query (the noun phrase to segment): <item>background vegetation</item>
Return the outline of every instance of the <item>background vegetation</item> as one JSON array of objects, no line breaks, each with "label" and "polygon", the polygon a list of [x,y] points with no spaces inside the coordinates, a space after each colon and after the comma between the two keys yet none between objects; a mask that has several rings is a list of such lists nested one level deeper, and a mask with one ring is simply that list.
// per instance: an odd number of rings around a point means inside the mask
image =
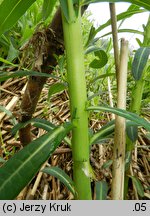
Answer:
[{"label": "background vegetation", "polygon": [[[0,91],[0,165],[0,199],[116,199],[111,190],[117,190],[117,185],[112,189],[114,172],[114,147],[116,142],[114,138],[118,133],[114,122],[115,114],[125,118],[126,146],[125,159],[122,164],[125,169],[125,181],[118,180],[123,183],[123,196],[119,199],[149,199],[150,179],[149,180],[150,167],[149,163],[150,154],[149,150],[150,138],[149,132],[150,128],[149,120],[150,114],[150,91],[149,87],[150,75],[149,57],[150,49],[150,17],[141,32],[136,29],[117,29],[118,32],[133,32],[143,35],[143,40],[136,39],[140,47],[136,50],[129,50],[127,66],[127,83],[126,96],[122,97],[121,101],[125,100],[127,113],[124,108],[118,106],[118,88],[121,92],[122,84],[118,85],[117,63],[114,57],[116,53],[114,45],[116,35],[113,30],[102,37],[97,37],[97,33],[112,24],[111,19],[96,29],[88,19],[90,15],[86,10],[85,4],[99,1],[81,1],[82,7],[82,18],[77,14],[81,11],[71,6],[66,7],[64,1],[49,0],[25,1],[13,1],[8,7],[7,0],[0,0],[0,80],[1,84]],[[132,19],[132,15],[141,14],[150,9],[148,1],[136,1],[129,1],[132,3],[127,10],[117,16],[116,21],[123,21],[128,18]],[[62,26],[59,6],[60,2],[63,15],[63,28]],[[81,38],[81,47],[76,39],[78,33]],[[67,39],[68,31],[72,33],[71,39]],[[80,98],[84,86],[85,88],[84,97]],[[73,22],[78,25],[69,30]],[[82,35],[76,30],[82,27]],[[73,74],[73,65],[78,66]],[[65,46],[62,35],[64,28]],[[83,76],[81,71],[77,76],[79,69],[83,69]],[[72,63],[68,63],[70,59],[72,55]],[[78,119],[85,117],[80,123]],[[79,1],[73,1],[77,6]],[[77,64],[77,58],[82,65]],[[81,160],[81,164],[75,162]],[[79,46],[81,50],[75,49]],[[79,106],[81,110],[78,115]],[[18,184],[14,184],[17,179]]]}]

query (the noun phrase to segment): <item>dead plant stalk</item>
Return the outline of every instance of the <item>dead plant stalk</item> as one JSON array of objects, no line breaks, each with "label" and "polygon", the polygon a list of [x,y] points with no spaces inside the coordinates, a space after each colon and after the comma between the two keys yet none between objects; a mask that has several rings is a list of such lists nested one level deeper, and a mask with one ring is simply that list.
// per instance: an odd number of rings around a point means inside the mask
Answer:
[{"label": "dead plant stalk", "polygon": [[[113,171],[112,190],[112,199],[115,200],[122,200],[123,198],[124,184],[124,177],[125,157],[125,146],[126,142],[125,129],[125,119],[119,116],[116,116],[115,125],[114,150],[113,148]],[[117,108],[124,109],[126,109],[126,99],[127,79],[127,75],[128,55],[128,43],[129,42],[122,38],[121,43],[120,66],[119,70],[118,79],[118,87]]]}]

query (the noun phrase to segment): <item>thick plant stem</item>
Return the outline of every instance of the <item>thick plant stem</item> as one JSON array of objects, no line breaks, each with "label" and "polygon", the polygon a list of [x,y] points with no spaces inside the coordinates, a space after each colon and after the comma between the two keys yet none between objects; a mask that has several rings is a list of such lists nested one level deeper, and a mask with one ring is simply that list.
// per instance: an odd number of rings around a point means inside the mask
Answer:
[{"label": "thick plant stem", "polygon": [[[125,119],[119,116],[116,116],[115,121],[115,136],[114,140],[113,159],[113,170],[112,189],[112,199],[115,200],[122,200],[124,196],[124,178],[125,158],[125,146],[126,142],[125,129]],[[120,67],[118,77],[118,93],[117,104],[117,108],[126,109],[126,99],[127,79],[127,74],[128,54],[128,42],[123,39],[121,41],[121,52]]]},{"label": "thick plant stem", "polygon": [[[50,24],[47,29],[43,30],[43,35],[45,35],[47,40],[43,40],[47,43],[44,46],[39,43],[39,32],[37,31],[33,36],[31,40],[31,48],[34,44],[39,44],[36,47],[35,51],[36,53],[36,50],[41,50],[42,62],[41,69],[40,67],[40,72],[48,73],[52,73],[53,72],[53,68],[57,65],[57,61],[55,57],[55,55],[60,56],[58,55],[63,54],[64,50],[63,35],[62,24],[62,20],[60,7],[59,7],[56,12]],[[43,87],[47,79],[44,77],[35,77],[35,76],[29,78],[25,92],[22,99],[21,104],[20,110],[21,110],[19,122],[25,122],[31,119],[33,114],[34,114],[36,107],[38,101]],[[32,141],[31,126],[30,124],[25,127],[20,129],[19,134],[20,140],[23,146],[27,145],[28,144]],[[88,6],[82,6],[82,14],[83,14],[87,7]],[[39,68],[35,68],[34,64],[32,70],[39,71]],[[44,56],[43,50],[47,50],[47,54],[45,55]],[[37,55],[33,52],[34,56],[36,56]]]},{"label": "thick plant stem", "polygon": [[[79,12],[78,18],[75,18],[75,20],[68,23],[62,12],[62,16],[64,35],[64,39],[66,52],[67,64],[68,81],[69,87],[70,100],[70,104],[72,120],[76,119],[76,126],[73,130],[72,135],[72,140],[73,162],[74,166],[73,171],[73,176],[75,184],[76,189],[79,196],[74,198],[82,200],[85,199],[91,199],[91,192],[90,179],[88,175],[89,159],[89,148],[88,125],[88,114],[85,108],[87,100],[86,83],[85,77],[84,62],[84,57],[82,36],[81,25],[81,16]],[[74,10],[70,10],[70,16],[74,17]]]},{"label": "thick plant stem", "polygon": [[140,114],[141,108],[141,104],[143,92],[145,82],[144,79],[139,79],[141,80],[136,81],[135,87],[132,94],[132,101],[130,109],[131,112],[136,112],[134,113]]}]

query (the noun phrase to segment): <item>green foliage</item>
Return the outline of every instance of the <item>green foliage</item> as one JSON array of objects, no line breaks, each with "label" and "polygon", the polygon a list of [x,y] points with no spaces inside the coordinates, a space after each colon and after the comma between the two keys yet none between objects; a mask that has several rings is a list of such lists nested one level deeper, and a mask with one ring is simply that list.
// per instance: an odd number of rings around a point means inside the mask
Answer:
[{"label": "green foliage", "polygon": [[125,110],[119,109],[120,108],[105,107],[100,106],[98,107],[88,107],[87,110],[100,111],[104,111],[111,112],[115,114],[125,118],[134,122],[138,125],[145,127],[145,130],[146,128],[149,132],[150,130],[150,123],[143,118],[139,117],[137,114],[129,112]]},{"label": "green foliage", "polygon": [[42,128],[42,129],[47,131],[48,132],[52,131],[55,127],[56,129],[56,126],[50,122],[44,119],[34,118],[30,120],[23,123],[19,123],[14,126],[11,131],[12,135],[15,135],[20,129],[25,127],[29,124],[31,124],[36,127],[38,128]]},{"label": "green foliage", "polygon": [[129,138],[132,142],[135,142],[138,138],[138,127],[136,126],[128,126],[126,129],[127,134]]},{"label": "green foliage", "polygon": [[87,4],[99,2],[108,2],[112,3],[123,2],[128,2],[139,6],[142,7],[147,8],[145,9],[150,10],[150,0],[84,0],[83,3],[83,4]]},{"label": "green foliage", "polygon": [[67,124],[63,126],[61,126],[33,141],[17,153],[0,168],[0,198],[1,200],[6,199],[14,199],[18,194],[31,180],[38,171],[43,163],[47,160],[57,147],[68,132],[72,129],[72,125],[71,124]]},{"label": "green foliage", "polygon": [[5,107],[1,106],[0,107],[0,111],[6,113],[6,115],[8,115],[11,119],[14,126],[17,122],[14,116],[11,111],[7,110]]},{"label": "green foliage", "polygon": [[67,87],[68,86],[64,83],[56,83],[54,84],[49,87],[48,95],[48,99],[47,100],[49,101],[51,96],[54,94],[58,93],[66,89]]},{"label": "green foliage", "polygon": [[145,67],[149,57],[150,53],[150,47],[141,47],[136,51],[132,65],[132,74],[135,80],[140,80],[141,77],[143,73],[143,71]]},{"label": "green foliage", "polygon": [[106,181],[100,181],[96,182],[96,200],[106,200],[107,198],[108,189],[108,185]]},{"label": "green foliage", "polygon": [[96,143],[101,139],[103,139],[111,135],[114,131],[115,123],[114,125],[115,121],[113,120],[111,121],[105,125],[96,133],[90,138],[90,143],[91,145]]},{"label": "green foliage", "polygon": [[2,158],[0,156],[0,163],[5,163],[6,161]]},{"label": "green foliage", "polygon": [[[146,11],[145,9],[140,9],[140,8],[136,6],[137,7],[132,7],[130,6],[127,11],[121,13],[117,15],[117,21],[122,21],[122,22],[126,19],[131,17],[132,16],[136,14],[142,13]],[[90,32],[89,37],[87,43],[87,44],[91,43],[94,38],[96,35],[96,34],[100,32],[107,27],[111,25],[111,19],[109,19],[109,20],[105,22],[105,23],[101,25],[96,29],[93,27],[92,26]],[[107,33],[106,35],[105,33],[105,37],[107,34],[109,35],[109,33]],[[119,31],[121,31],[120,29]],[[120,25],[121,27],[121,24]]]},{"label": "green foliage", "polygon": [[[46,131],[49,132],[53,130],[55,127],[56,129],[56,126],[50,122],[45,119],[34,118],[30,120],[25,122],[26,123],[19,123],[14,126],[11,131],[12,135],[15,135],[18,131],[19,130],[22,128],[26,127],[28,124],[32,124],[34,127],[41,128]],[[71,146],[71,142],[69,138],[67,137],[65,137],[64,140],[69,146]]]},{"label": "green foliage", "polygon": [[44,0],[43,4],[42,11],[43,20],[46,20],[52,12],[56,3],[57,0]]},{"label": "green foliage", "polygon": [[60,182],[62,182],[74,196],[77,196],[75,189],[75,187],[74,183],[70,177],[61,169],[58,167],[48,167],[46,168],[45,168],[42,170],[41,171],[48,174],[53,176],[60,180]]},{"label": "green foliage", "polygon": [[69,0],[63,1],[65,0],[60,0],[60,2],[61,8],[68,23],[74,22],[78,16],[79,10],[79,4],[80,0]]},{"label": "green foliage", "polygon": [[114,160],[110,160],[106,161],[102,166],[102,169],[107,169],[112,165],[113,161]]},{"label": "green foliage", "polygon": [[[42,128],[49,132],[31,143],[26,147],[17,153],[0,168],[0,199],[14,199],[23,187],[29,183],[44,162],[48,158],[63,139],[72,148],[70,139],[66,135],[71,130],[71,126],[63,127],[64,126],[57,127],[45,119],[33,119],[25,123],[17,123],[11,112],[6,110],[4,107],[0,107],[0,110],[4,112],[13,119],[14,128],[12,130],[13,135],[20,129],[30,123],[36,127]],[[48,0],[16,1],[4,0],[0,6],[0,16],[1,20],[0,29],[0,60],[3,64],[2,69],[9,66],[18,67],[20,59],[18,58],[20,54],[19,48],[23,46],[33,34],[34,31],[37,31],[48,24],[52,13],[55,11],[56,0]],[[112,40],[101,40],[100,37],[95,38],[96,34],[111,24],[111,19],[96,29],[92,26],[89,33],[89,28],[92,24],[88,21],[85,26],[83,25],[83,29],[85,45],[85,55],[86,75],[88,86],[89,104],[99,105],[99,103],[107,104],[107,78],[110,77],[112,86],[112,91],[115,103],[116,93],[116,82],[114,72],[114,63],[112,51]],[[138,126],[142,126],[150,131],[150,125],[146,120],[131,112],[114,108],[106,107],[90,107],[86,110],[93,110],[111,112],[130,120],[126,122],[128,136],[133,143],[138,137]],[[65,18],[69,24],[73,24],[76,20],[79,14],[79,9],[82,4],[86,4],[94,2],[101,2],[103,1],[86,0],[82,1],[76,0],[68,0],[66,1],[60,0],[61,5]],[[136,52],[132,67],[132,73],[136,81],[141,78],[143,70],[148,60],[149,52],[149,47],[143,47]],[[149,10],[150,6],[150,0],[146,1],[137,0],[129,1],[123,1],[133,3],[127,10],[117,16],[117,20],[121,22],[119,26],[128,18],[135,14],[139,14],[147,11],[140,8],[141,6]],[[109,137],[113,134],[115,125],[113,120],[105,125],[96,133],[90,137],[90,145],[107,141]],[[56,177],[77,197],[73,181],[58,167],[53,167],[42,170],[45,172]],[[0,81],[4,81],[10,78],[29,76],[43,76],[56,78],[55,76],[34,71],[21,70],[23,71],[4,72],[0,72]],[[96,182],[96,199],[107,199],[108,187],[107,182]],[[69,87],[67,84],[62,82],[50,86],[48,94],[48,101],[53,94],[58,93]],[[93,171],[88,162],[84,162],[81,167],[74,167],[83,170],[86,177],[94,179]],[[131,177],[132,180],[140,196],[143,197],[144,191],[141,184],[137,178]],[[63,55],[62,59],[58,57],[59,69],[62,74],[66,70]],[[143,32],[131,29],[118,29],[118,32],[130,32],[145,35]],[[101,169],[106,169],[112,164],[112,160],[108,160]],[[105,114],[94,114],[94,118],[105,119]],[[147,95],[143,97],[144,101],[148,100],[147,96],[149,89],[149,83],[148,81],[145,93]],[[73,79],[73,85],[80,81],[81,75],[76,81],[76,75]],[[102,2],[122,2],[118,0],[104,1]],[[81,144],[77,155],[81,155]],[[131,83],[129,79],[128,85],[131,90]],[[0,164],[5,162],[1,157]],[[81,129],[78,137],[80,142]],[[110,34],[109,32],[102,36],[106,36]],[[81,181],[77,179],[80,185]],[[140,45],[143,44],[138,40]],[[17,180],[18,184],[14,184]],[[85,154],[85,149],[82,150]],[[143,46],[149,46],[148,44]]]},{"label": "green foliage", "polygon": [[0,62],[2,62],[9,65],[16,67],[19,65],[15,64],[14,64],[9,61],[4,59],[0,57]]},{"label": "green foliage", "polygon": [[0,81],[4,81],[10,78],[20,77],[29,76],[38,76],[47,77],[51,77],[56,78],[55,76],[45,73],[40,73],[36,71],[32,71],[20,70],[21,71],[6,72],[0,72]]},{"label": "green foliage", "polygon": [[1,22],[0,27],[0,35],[4,33],[7,30],[13,26],[18,20],[26,11],[35,1],[36,0],[19,0],[21,1],[16,0],[10,1],[11,0],[6,0],[2,2],[0,6],[0,18]]},{"label": "green foliage", "polygon": [[106,51],[100,50],[96,51],[95,50],[94,54],[96,58],[91,62],[89,66],[96,69],[104,67],[107,63],[108,61],[107,54],[104,52]]},{"label": "green foliage", "polygon": [[140,197],[144,197],[144,189],[140,181],[137,177],[133,176],[129,176],[132,180],[133,184],[135,187],[137,191],[140,196]]}]

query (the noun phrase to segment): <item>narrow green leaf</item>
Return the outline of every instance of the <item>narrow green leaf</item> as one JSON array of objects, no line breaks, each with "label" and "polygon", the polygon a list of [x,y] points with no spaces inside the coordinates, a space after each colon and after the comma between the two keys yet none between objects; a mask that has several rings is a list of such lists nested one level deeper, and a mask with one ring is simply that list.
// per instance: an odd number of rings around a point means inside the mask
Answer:
[{"label": "narrow green leaf", "polygon": [[26,123],[19,123],[14,126],[11,130],[12,135],[15,135],[18,131],[19,130],[22,128],[26,127],[28,124],[32,123],[32,125],[36,127],[41,128],[49,132],[53,130],[55,127],[56,129],[56,126],[48,121],[44,119],[34,118],[30,120],[25,122]]},{"label": "narrow green leaf", "polygon": [[107,198],[108,189],[108,185],[106,181],[100,181],[96,182],[96,200],[106,200]]},{"label": "narrow green leaf", "polygon": [[149,131],[150,131],[150,123],[143,118],[139,117],[137,114],[130,112],[128,112],[128,111],[117,108],[107,107],[100,106],[98,107],[88,107],[87,110],[100,111],[102,111],[111,112],[115,114],[123,117],[134,122],[138,125],[142,126]]},{"label": "narrow green leaf", "polygon": [[6,64],[13,65],[11,66],[17,67],[19,65],[15,64],[11,63],[11,62],[0,57],[0,62],[2,62]]},{"label": "narrow green leaf", "polygon": [[50,74],[43,73],[35,71],[22,71],[21,69],[21,71],[5,72],[0,72],[0,81],[4,81],[10,78],[20,77],[27,76],[40,76],[47,77],[51,77],[56,79],[56,77]]},{"label": "narrow green leaf", "polygon": [[126,150],[125,161],[125,171],[129,170],[132,159],[132,155],[131,152],[133,151]]},{"label": "narrow green leaf", "polygon": [[[139,9],[140,7],[134,4],[132,4],[128,7],[127,11],[131,11],[135,9]],[[126,19],[122,19],[122,20],[119,25],[118,28],[119,30],[120,28],[124,21],[125,23]]]},{"label": "narrow green leaf", "polygon": [[[93,135],[91,136],[90,141],[90,145],[95,144],[98,142],[99,142],[107,137],[111,136],[114,131],[115,125],[115,120],[112,120],[102,127],[101,128],[100,130]],[[126,127],[136,127],[139,126],[135,123],[131,121],[128,121],[127,119],[126,123]]]},{"label": "narrow green leaf", "polygon": [[142,43],[140,39],[138,38],[136,38],[136,42],[138,43],[139,47],[142,47]]},{"label": "narrow green leaf", "polygon": [[129,178],[126,174],[125,176],[124,185],[124,200],[127,200],[128,188]]},{"label": "narrow green leaf", "polygon": [[26,11],[35,1],[36,0],[5,0],[1,3],[0,8],[0,35],[4,33],[7,30],[13,26],[18,20]]},{"label": "narrow green leaf", "polygon": [[0,163],[5,163],[6,161],[2,158],[0,156]]},{"label": "narrow green leaf", "polygon": [[48,159],[55,150],[62,140],[66,135],[72,128],[72,124],[65,124],[64,126],[60,126],[55,129],[51,132],[48,133],[33,141],[17,153],[0,168],[0,200],[13,199],[17,196],[20,191],[28,184],[38,171],[43,163]]},{"label": "narrow green leaf", "polygon": [[[143,9],[133,8],[132,10],[128,10],[117,15],[117,21],[123,20],[128,18],[132,16],[133,15],[145,12],[147,10]],[[109,20],[105,22],[105,23],[101,25],[96,29],[94,30],[91,36],[90,41],[94,40],[93,39],[96,35],[98,33],[107,27],[111,25],[111,19],[109,19]]]},{"label": "narrow green leaf", "polygon": [[112,165],[113,161],[114,160],[109,160],[107,161],[103,164],[102,169],[106,169],[110,167]]},{"label": "narrow green leaf", "polygon": [[0,105],[0,111],[1,111],[5,113],[7,114],[5,115],[7,115],[11,118],[13,125],[16,125],[17,123],[17,121],[13,115],[11,111],[8,110],[4,107]]},{"label": "narrow green leaf", "polygon": [[43,20],[46,20],[51,14],[53,10],[57,0],[44,0],[43,4],[42,11]]},{"label": "narrow green leaf", "polygon": [[131,178],[134,185],[135,186],[138,193],[141,197],[144,197],[144,189],[139,179],[134,176],[128,176]]},{"label": "narrow green leaf", "polygon": [[58,93],[66,89],[67,88],[67,84],[63,83],[56,83],[52,85],[49,87],[48,95],[48,99],[47,100],[49,101],[51,96],[54,94]]},{"label": "narrow green leaf", "polygon": [[115,78],[115,73],[105,73],[107,74],[102,74],[98,76],[92,80],[91,80],[89,84],[91,84],[100,79],[102,79],[110,76],[114,76]]},{"label": "narrow green leaf", "polygon": [[144,69],[148,60],[150,53],[150,47],[142,47],[140,48],[136,51],[132,65],[132,74],[135,80],[139,80],[141,77]]},{"label": "narrow green leaf", "polygon": [[[79,4],[80,0],[69,0],[63,1],[65,0],[60,0],[60,2],[61,8],[68,23],[74,22],[77,17],[78,17],[79,9]],[[73,8],[73,12],[72,10]]]},{"label": "narrow green leaf", "polygon": [[127,126],[126,129],[127,135],[132,142],[135,142],[138,138],[138,127],[136,126]]},{"label": "narrow green leaf", "polygon": [[[118,33],[130,33],[134,34],[132,33],[136,34],[143,35],[143,32],[141,31],[136,30],[132,29],[118,29]],[[112,30],[111,32],[109,32],[100,36],[99,38],[102,38],[112,34]]]},{"label": "narrow green leaf", "polygon": [[72,180],[63,170],[58,167],[47,167],[49,168],[45,168],[42,170],[41,171],[48,174],[53,176],[59,179],[61,183],[62,182],[74,196],[76,196],[75,186],[73,181]]},{"label": "narrow green leaf", "polygon": [[150,10],[150,0],[84,0],[83,4],[87,4],[99,2],[108,2],[113,3],[122,2],[126,2],[131,3],[137,5],[141,7],[143,7],[148,10]]},{"label": "narrow green leaf", "polygon": [[91,46],[90,46],[86,49],[85,54],[89,54],[90,53],[102,50],[101,48],[94,45],[93,45]]},{"label": "narrow green leaf", "polygon": [[91,45],[91,41],[93,41],[93,37],[94,38],[96,34],[95,35],[95,30],[96,30],[94,26],[92,24],[92,27],[91,27],[87,41],[85,45],[85,47],[89,47]]},{"label": "narrow green leaf", "polygon": [[63,12],[65,17],[68,22],[70,21],[69,16],[69,14],[67,2],[68,1],[60,0],[61,9]]},{"label": "narrow green leaf", "polygon": [[[56,129],[56,125],[53,124],[45,119],[34,118],[30,120],[25,122],[26,123],[19,123],[14,126],[11,130],[12,135],[15,135],[17,132],[18,131],[22,128],[23,128],[29,124],[31,123],[34,126],[38,128],[41,128],[47,131],[48,132],[52,131],[55,127]],[[64,140],[71,148],[71,142],[69,138],[67,137],[65,137]]]},{"label": "narrow green leaf", "polygon": [[96,133],[91,137],[90,141],[90,145],[94,144],[98,141],[96,140],[103,139],[109,136],[114,132],[115,124],[114,125],[115,121],[113,120],[111,121],[105,125]]}]

